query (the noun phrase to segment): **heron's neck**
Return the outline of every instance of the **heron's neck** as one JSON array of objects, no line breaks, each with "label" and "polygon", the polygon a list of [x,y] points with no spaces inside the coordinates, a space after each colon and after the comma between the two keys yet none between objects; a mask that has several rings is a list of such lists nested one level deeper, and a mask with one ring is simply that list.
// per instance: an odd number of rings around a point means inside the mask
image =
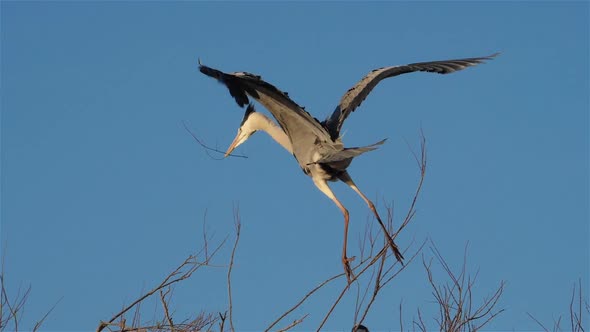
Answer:
[{"label": "heron's neck", "polygon": [[256,113],[259,118],[256,122],[256,130],[261,130],[267,133],[278,143],[290,153],[292,154],[293,150],[292,145],[289,138],[285,132],[276,124],[272,120],[266,116],[260,113]]}]

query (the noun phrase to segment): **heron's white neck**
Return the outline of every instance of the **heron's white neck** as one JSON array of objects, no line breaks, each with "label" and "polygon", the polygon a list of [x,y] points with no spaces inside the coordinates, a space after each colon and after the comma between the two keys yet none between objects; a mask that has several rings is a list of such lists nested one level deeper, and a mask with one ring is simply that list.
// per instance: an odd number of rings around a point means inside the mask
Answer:
[{"label": "heron's white neck", "polygon": [[251,122],[251,128],[255,130],[262,130],[268,134],[278,143],[290,153],[292,154],[293,150],[292,145],[289,138],[285,132],[273,121],[269,118],[263,114],[256,112],[249,116],[248,122]]}]

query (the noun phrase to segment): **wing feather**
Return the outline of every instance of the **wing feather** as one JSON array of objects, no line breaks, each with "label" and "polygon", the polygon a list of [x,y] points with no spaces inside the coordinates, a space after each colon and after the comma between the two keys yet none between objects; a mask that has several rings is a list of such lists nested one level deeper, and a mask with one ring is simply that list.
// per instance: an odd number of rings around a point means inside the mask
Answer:
[{"label": "wing feather", "polygon": [[379,68],[372,71],[364,77],[344,94],[335,110],[323,123],[333,140],[339,136],[341,127],[346,118],[361,104],[379,82],[387,78],[418,71],[442,74],[449,74],[484,62],[492,59],[500,53],[497,53],[489,56],[451,60],[436,61],[415,63],[404,65]]}]

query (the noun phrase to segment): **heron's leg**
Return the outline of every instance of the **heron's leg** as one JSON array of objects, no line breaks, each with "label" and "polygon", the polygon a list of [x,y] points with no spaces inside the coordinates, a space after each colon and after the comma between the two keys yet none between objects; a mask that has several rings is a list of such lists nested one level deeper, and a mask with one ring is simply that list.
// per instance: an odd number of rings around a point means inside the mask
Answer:
[{"label": "heron's leg", "polygon": [[403,256],[394,242],[389,232],[382,221],[374,205],[360,190],[356,185],[348,173],[346,171],[339,175],[339,179],[344,182],[352,188],[366,203],[374,214],[381,227],[396,258],[399,262],[403,264]]},{"label": "heron's leg", "polygon": [[349,212],[335,196],[325,180],[318,178],[312,178],[316,187],[336,204],[343,214],[344,216],[344,237],[342,257],[342,261],[347,279],[348,283],[350,284],[352,280],[352,270],[350,266],[350,262],[354,260],[354,258],[347,258],[347,242],[348,232],[349,216]]}]

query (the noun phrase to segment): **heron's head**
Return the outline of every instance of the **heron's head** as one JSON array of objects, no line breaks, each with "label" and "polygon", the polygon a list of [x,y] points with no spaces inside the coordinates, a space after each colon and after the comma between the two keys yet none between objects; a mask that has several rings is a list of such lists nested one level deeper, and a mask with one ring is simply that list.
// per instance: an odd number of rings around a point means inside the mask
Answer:
[{"label": "heron's head", "polygon": [[232,153],[232,151],[243,143],[248,140],[248,138],[258,130],[255,126],[256,125],[255,116],[256,113],[253,105],[249,104],[245,112],[244,117],[241,124],[239,128],[236,136],[231,144],[225,153],[225,157]]},{"label": "heron's head", "polygon": [[369,332],[368,328],[362,325],[363,324],[358,324],[353,327],[352,332]]}]

